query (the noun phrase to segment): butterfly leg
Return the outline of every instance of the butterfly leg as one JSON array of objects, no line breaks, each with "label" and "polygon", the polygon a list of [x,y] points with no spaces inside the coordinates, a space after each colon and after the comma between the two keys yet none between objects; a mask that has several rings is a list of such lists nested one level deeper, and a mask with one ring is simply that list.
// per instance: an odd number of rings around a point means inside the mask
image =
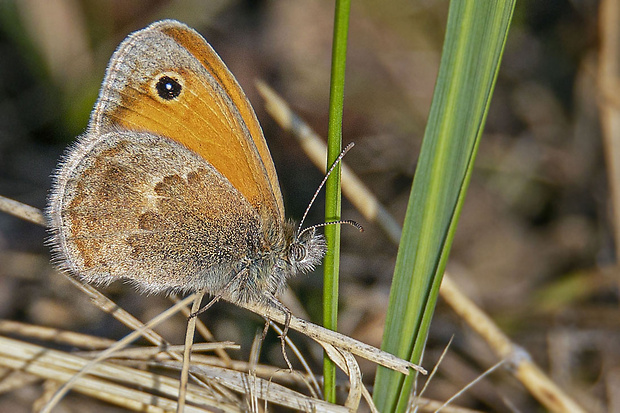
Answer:
[{"label": "butterfly leg", "polygon": [[202,307],[197,311],[190,314],[188,318],[190,319],[196,317],[204,312],[217,302],[222,298],[222,294],[217,294],[219,295],[214,296],[206,305]]},{"label": "butterfly leg", "polygon": [[[290,325],[292,314],[290,310],[285,306],[273,295],[269,293],[268,298],[268,303],[279,310],[285,313],[285,321],[282,332],[280,336],[281,344],[281,350],[285,361],[289,370],[293,371],[292,365],[289,360],[286,351],[286,341],[287,335]],[[270,321],[268,321],[268,326]]]},{"label": "butterfly leg", "polygon": [[291,318],[292,314],[286,307],[285,310],[285,322],[283,331],[280,337],[281,341],[281,348],[284,358],[289,370],[293,370],[292,366],[287,356],[286,349],[286,341],[287,335],[290,325]]},{"label": "butterfly leg", "polygon": [[266,338],[266,336],[268,332],[271,321],[269,318],[265,317],[263,317],[265,321],[265,325],[261,336],[261,342],[264,342]]}]

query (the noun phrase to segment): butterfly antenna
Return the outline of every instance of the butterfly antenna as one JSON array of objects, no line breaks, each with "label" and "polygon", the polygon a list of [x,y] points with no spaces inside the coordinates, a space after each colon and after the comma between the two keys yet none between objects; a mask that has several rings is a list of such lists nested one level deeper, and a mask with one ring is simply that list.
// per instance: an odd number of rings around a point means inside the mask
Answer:
[{"label": "butterfly antenna", "polygon": [[[345,147],[333,163],[327,172],[324,178],[318,187],[313,196],[309,204],[304,213],[299,225],[298,229],[297,234],[301,235],[301,229],[310,209],[317,197],[320,191],[326,182],[328,178],[337,165],[342,159],[347,152],[355,145],[352,141]],[[345,223],[349,223],[344,221],[337,222],[326,223],[326,224]],[[320,226],[325,226],[323,225],[317,225]],[[314,226],[313,228],[318,227]]]},{"label": "butterfly antenna", "polygon": [[301,237],[302,234],[306,232],[320,227],[324,227],[330,225],[347,224],[352,226],[356,228],[361,232],[365,231],[364,230],[362,226],[358,223],[356,221],[350,220],[341,220],[337,221],[334,221],[313,225],[309,227],[304,229],[301,233],[299,233],[298,237]]}]

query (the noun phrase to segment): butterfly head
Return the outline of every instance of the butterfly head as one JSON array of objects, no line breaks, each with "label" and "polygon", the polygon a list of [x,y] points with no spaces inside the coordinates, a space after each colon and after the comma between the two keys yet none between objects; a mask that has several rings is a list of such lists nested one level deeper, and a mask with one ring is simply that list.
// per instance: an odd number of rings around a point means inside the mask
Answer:
[{"label": "butterfly head", "polygon": [[316,232],[316,228],[309,228],[300,232],[294,236],[293,240],[290,244],[288,253],[290,262],[293,268],[293,273],[307,273],[314,270],[317,265],[319,265],[326,252],[326,246],[324,237]]}]

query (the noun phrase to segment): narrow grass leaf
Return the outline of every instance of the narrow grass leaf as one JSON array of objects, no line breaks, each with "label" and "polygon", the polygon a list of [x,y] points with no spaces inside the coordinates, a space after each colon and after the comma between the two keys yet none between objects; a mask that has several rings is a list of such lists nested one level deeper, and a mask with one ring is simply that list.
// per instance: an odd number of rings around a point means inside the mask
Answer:
[{"label": "narrow grass leaf", "polygon": [[[415,363],[420,363],[443,274],[473,166],[501,59],[514,7],[515,0],[488,2],[453,0],[450,4],[446,34],[438,78],[411,192],[396,263],[382,346],[384,350]],[[405,411],[416,377],[415,373],[407,376],[379,368],[375,383],[374,400],[380,412]]]}]

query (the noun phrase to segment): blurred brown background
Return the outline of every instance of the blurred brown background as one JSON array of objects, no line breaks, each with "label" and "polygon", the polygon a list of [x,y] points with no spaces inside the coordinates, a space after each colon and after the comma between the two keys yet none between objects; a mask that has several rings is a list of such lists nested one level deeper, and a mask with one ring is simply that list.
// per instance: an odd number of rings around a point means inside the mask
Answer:
[{"label": "blurred brown background", "polygon": [[[618,309],[618,282],[608,181],[598,105],[599,2],[587,0],[571,1],[550,0],[518,2],[474,173],[448,267],[458,284],[565,389],[591,412],[620,411],[620,313]],[[65,147],[84,130],[110,55],[126,34],[161,18],[176,18],[199,30],[223,58],[252,101],[263,126],[279,174],[289,217],[299,218],[321,178],[294,140],[278,128],[265,112],[253,81],[266,79],[319,134],[326,135],[333,3],[328,1],[246,1],[0,0],[0,194],[43,208],[52,170]],[[345,160],[398,219],[402,222],[438,67],[448,8],[448,1],[419,0],[378,2],[358,0],[352,4],[343,137],[357,144]],[[114,338],[121,338],[127,330],[95,308],[51,267],[43,229],[0,213],[0,317]],[[341,332],[379,346],[396,251],[378,227],[365,221],[344,201],[343,217],[358,220],[367,230],[362,234],[343,227]],[[497,361],[487,345],[474,334],[441,302],[435,317],[424,365],[430,368],[452,335],[455,341],[427,395],[443,401]],[[508,372],[495,373],[459,399],[458,404],[487,411],[538,411],[540,407]],[[245,349],[262,320],[226,304],[219,304],[203,317],[219,338],[241,341]],[[115,284],[105,292],[142,320],[149,319],[170,304],[165,297],[143,297],[127,286]],[[320,321],[321,275],[317,273],[291,282],[313,320]],[[0,411],[28,411],[35,387],[0,396]],[[165,337],[181,344],[185,325],[179,318],[162,329]],[[263,358],[283,366],[277,347]],[[322,203],[317,203],[308,222],[320,222]],[[365,365],[365,379],[371,384],[374,367]],[[311,347],[312,356],[320,361],[320,351]]]}]

